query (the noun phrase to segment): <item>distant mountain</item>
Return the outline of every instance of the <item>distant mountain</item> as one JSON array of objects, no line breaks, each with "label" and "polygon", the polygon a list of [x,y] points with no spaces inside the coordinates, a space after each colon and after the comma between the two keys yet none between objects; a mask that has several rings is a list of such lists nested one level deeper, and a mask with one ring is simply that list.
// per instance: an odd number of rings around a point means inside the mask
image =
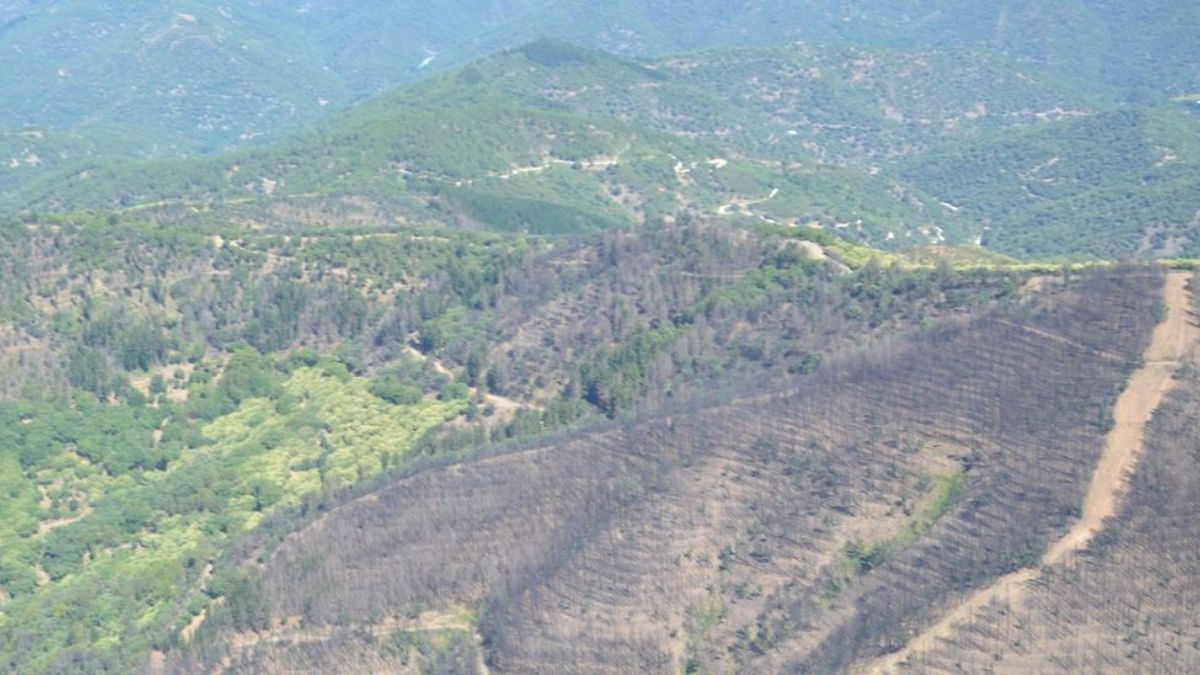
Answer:
[{"label": "distant mountain", "polygon": [[732,146],[746,152],[784,159],[807,157],[829,163],[868,166],[917,154],[935,145],[992,130],[1033,125],[1111,106],[1110,100],[991,53],[949,48],[912,50],[805,45],[714,49],[634,62],[595,53],[555,41],[541,40],[472,64],[477,79],[516,94],[538,98],[577,113],[613,116],[679,135]]},{"label": "distant mountain", "polygon": [[[410,221],[434,221],[462,226],[545,233],[579,233],[644,222],[691,217],[813,224],[839,228],[852,239],[887,246],[928,243],[946,236],[966,240],[946,211],[919,206],[907,199],[907,191],[889,178],[797,157],[787,161],[757,157],[712,141],[694,140],[611,117],[571,112],[550,100],[498,88],[478,79],[481,70],[470,67],[384,96],[332,118],[311,131],[276,144],[209,158],[86,162],[37,180],[0,202],[11,210],[64,211],[83,209],[166,210],[187,206],[227,211],[284,202],[343,206],[342,197],[367,198],[376,212]],[[594,59],[597,69],[632,68],[636,77],[658,77],[653,72],[599,53],[568,51]],[[253,217],[287,225],[266,212]]]},{"label": "distant mountain", "polygon": [[1194,188],[1200,181],[1200,129],[1188,98],[1148,107],[1123,102],[1100,91],[1085,91],[1075,82],[1029,68],[1029,64],[966,48],[872,49],[802,45],[712,50],[634,63],[600,57],[543,40],[475,64],[471,69],[492,86],[549,101],[575,112],[606,115],[726,147],[743,154],[792,161],[801,158],[860,168],[902,187],[898,196],[923,210],[927,220],[949,228],[952,238],[971,231],[985,247],[1022,258],[1193,255],[1200,251],[1200,200]]},{"label": "distant mountain", "polygon": [[312,0],[299,4],[280,0],[128,2],[67,0],[0,2],[0,87],[6,94],[0,129],[48,128],[119,141],[124,151],[138,153],[207,152],[244,144],[316,119],[324,113],[395,86],[543,36],[552,36],[625,55],[651,56],[718,46],[767,45],[796,42],[914,50],[955,46],[1004,56],[1029,69],[1048,72],[1085,88],[1143,101],[1200,92],[1200,75],[1193,66],[1200,57],[1200,42],[1190,29],[1200,22],[1200,7],[1188,3],[1093,0],[970,2],[959,0],[922,0],[884,7],[870,1],[785,3],[779,0],[587,3],[540,0],[456,0],[436,3]]},{"label": "distant mountain", "polygon": [[[298,211],[325,223],[348,217],[444,223],[509,231],[577,233],[676,218],[728,219],[828,226],[856,242],[890,248],[943,242],[975,243],[1018,258],[1193,255],[1200,251],[1195,185],[1200,177],[1200,122],[1176,103],[1137,108],[982,52],[962,49],[899,50],[797,45],[713,50],[638,62],[552,40],[539,40],[380,96],[278,142],[208,158],[112,162],[85,148],[53,153],[57,167],[31,167],[25,145],[13,144],[9,172],[32,176],[0,197],[0,209],[64,212],[88,208],[169,212],[172,219],[232,218],[286,226]],[[9,140],[33,142],[29,133]]]},{"label": "distant mountain", "polygon": [[324,70],[319,55],[302,47],[308,39],[288,25],[275,22],[254,9],[203,2],[63,2],[19,3],[0,9],[0,25],[9,26],[0,33],[0,86],[5,92],[6,105],[0,115],[0,129],[49,128],[87,134],[94,138],[117,138],[127,152],[162,152],[218,150],[317,117],[325,105],[345,104],[352,99],[349,89],[334,75]]}]

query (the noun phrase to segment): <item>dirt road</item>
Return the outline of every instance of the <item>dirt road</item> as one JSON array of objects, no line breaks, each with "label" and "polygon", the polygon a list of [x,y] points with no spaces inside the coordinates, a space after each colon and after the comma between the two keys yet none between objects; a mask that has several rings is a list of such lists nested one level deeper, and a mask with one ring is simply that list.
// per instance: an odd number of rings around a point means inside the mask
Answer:
[{"label": "dirt road", "polygon": [[[1081,518],[1066,535],[1052,545],[1041,559],[1041,566],[1060,564],[1073,553],[1086,547],[1102,528],[1104,520],[1115,513],[1125,488],[1128,475],[1133,471],[1142,452],[1145,428],[1153,414],[1174,385],[1173,375],[1179,364],[1190,357],[1200,332],[1190,321],[1190,294],[1187,288],[1190,273],[1170,273],[1165,281],[1164,293],[1167,315],[1154,331],[1150,345],[1144,353],[1144,363],[1130,378],[1126,387],[1113,408],[1113,427],[1106,438],[1104,450],[1098,463],[1083,504]],[[865,670],[871,673],[892,673],[909,656],[933,649],[938,640],[949,636],[956,625],[970,619],[977,611],[993,601],[1005,602],[1015,609],[1020,606],[1027,582],[1037,578],[1040,572],[1036,567],[1017,571],[1000,579],[954,608],[938,622],[911,641],[904,649],[879,659]]]}]

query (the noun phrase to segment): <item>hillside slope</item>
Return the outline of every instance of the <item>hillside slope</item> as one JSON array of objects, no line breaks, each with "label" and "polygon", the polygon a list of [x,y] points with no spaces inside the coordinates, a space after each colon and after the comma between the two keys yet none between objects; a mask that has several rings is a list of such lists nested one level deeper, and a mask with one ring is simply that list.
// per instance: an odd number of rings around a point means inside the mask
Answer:
[{"label": "hillside slope", "polygon": [[1033,65],[960,46],[933,48],[882,48],[804,43],[736,49],[708,49],[633,62],[549,40],[541,40],[471,64],[474,72],[491,86],[527,96],[542,98],[579,113],[610,116],[755,154],[787,160],[808,156],[832,163],[866,167],[921,153],[940,141],[961,141],[984,131],[1035,125],[1039,122],[1085,113],[1112,104],[1109,100],[1049,75]]},{"label": "hillside slope", "polygon": [[906,180],[956,208],[961,217],[985,225],[980,241],[989,248],[1015,256],[1079,254],[1112,258],[1128,255],[1191,255],[1200,250],[1200,219],[1200,197],[1193,188],[1200,179],[1200,124],[1194,116],[1174,110],[1122,110],[1091,115],[972,142],[952,144],[904,163],[899,172]]},{"label": "hillside slope", "polygon": [[[682,407],[641,421],[579,433],[507,454],[413,474],[331,512],[270,549],[252,549],[265,568],[247,568],[248,589],[207,620],[192,646],[173,658],[169,668],[184,671],[222,660],[235,671],[318,662],[346,672],[365,662],[400,668],[421,632],[440,628],[458,669],[472,671],[480,649],[489,668],[517,672],[551,672],[566,662],[579,672],[665,672],[718,669],[837,671],[898,641],[914,626],[931,620],[953,596],[1034,561],[1038,551],[1066,530],[1082,498],[1104,434],[1100,417],[1149,338],[1161,278],[1152,273],[1095,276],[1027,305],[944,327],[916,343],[892,345],[834,367],[777,395],[745,389],[737,402]],[[432,620],[447,613],[461,617],[451,625]],[[302,652],[285,648],[299,639]]]},{"label": "hillside slope", "polygon": [[123,154],[216,150],[316,118],[326,104],[350,102],[350,90],[322,67],[321,61],[299,47],[305,42],[290,26],[268,20],[252,3],[239,3],[235,9],[211,2],[89,2],[62,0],[54,2],[11,2],[0,8],[0,65],[7,104],[0,116],[0,128],[17,130],[27,128],[83,133],[94,139],[120,138]]},{"label": "hillside slope", "polygon": [[1195,411],[1198,390],[1194,369],[1187,366],[1195,362],[1195,327],[1182,357],[1185,367],[1175,368],[1168,398],[1147,422],[1134,470],[1119,475],[1123,489],[1117,507],[1087,548],[1069,555],[1031,580],[971,612],[963,612],[939,640],[927,642],[926,649],[908,655],[905,672],[937,672],[950,667],[973,669],[986,667],[997,672],[1058,672],[1138,670],[1148,667],[1165,671],[1187,671],[1198,659],[1195,580],[1200,571],[1194,551],[1196,494]]},{"label": "hillside slope", "polygon": [[887,51],[803,46],[712,51],[639,63],[551,40],[540,40],[378,97],[279,142],[212,157],[113,162],[102,160],[84,138],[25,133],[12,136],[7,178],[15,188],[0,196],[0,208],[10,212],[118,209],[195,228],[226,220],[282,228],[304,223],[400,221],[566,235],[678,219],[821,226],[874,248],[909,248],[934,243],[975,244],[1012,257],[1079,259],[1200,255],[1195,180],[1200,174],[1200,121],[1182,102],[1129,108],[1030,71],[1026,66],[968,50]]},{"label": "hillside slope", "polygon": [[847,168],[797,159],[787,162],[732,154],[712,143],[699,142],[614,119],[568,112],[550,101],[533,99],[477,81],[469,68],[388,94],[329,120],[311,132],[271,146],[209,158],[87,163],[48,175],[0,200],[12,210],[61,211],[88,208],[154,210],[173,206],[224,207],[349,196],[369,198],[381,209],[407,220],[432,220],[457,225],[480,224],[501,230],[564,234],[597,231],[623,225],[689,217],[705,220],[721,217],[837,227],[850,238],[882,246],[925,243],[947,236],[960,242],[968,237],[942,209],[928,208],[891,180]]},{"label": "hillside slope", "polygon": [[[811,374],[835,355],[914,328],[1014,302],[1021,275],[1004,271],[885,267],[833,238],[797,229],[668,224],[563,238],[391,225],[258,229],[225,223],[201,230],[138,221],[115,214],[31,217],[0,226],[0,427],[0,670],[35,673],[127,671],[151,652],[173,649],[240,587],[237,568],[225,562],[251,532],[273,538],[388,478],[479,452],[493,443],[518,442],[610,419],[623,419],[702,392]],[[438,620],[462,626],[456,609]]]}]

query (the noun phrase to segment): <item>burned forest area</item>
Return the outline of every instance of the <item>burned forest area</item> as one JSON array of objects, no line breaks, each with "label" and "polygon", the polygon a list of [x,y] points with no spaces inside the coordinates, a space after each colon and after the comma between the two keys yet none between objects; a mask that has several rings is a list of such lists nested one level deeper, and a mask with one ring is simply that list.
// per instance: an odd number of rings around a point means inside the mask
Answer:
[{"label": "burned forest area", "polygon": [[[1164,274],[1149,267],[1083,273],[1045,290],[843,353],[815,371],[769,389],[749,384],[529,443],[496,447],[479,458],[409,472],[335,505],[292,532],[245,543],[240,584],[169,664],[179,672],[220,667],[232,673],[317,666],[338,673],[430,667],[443,672],[557,672],[567,662],[574,672],[856,672],[900,648],[975,592],[1007,574],[1037,566],[1044,552],[1077,521],[1112,421],[1111,411],[1163,315]],[[1188,417],[1191,365],[1149,431],[1146,453],[1118,513],[1087,553],[1042,571],[1021,609],[990,603],[930,652],[911,657],[901,670],[983,669],[1069,670],[1111,667],[1143,650],[1177,647],[1174,664],[1188,663],[1197,647],[1181,638],[1194,628],[1194,593],[1164,584],[1152,568],[1167,556],[1183,575],[1196,572],[1187,528],[1189,450],[1171,446]],[[1176,639],[1092,654],[1090,644],[1147,629],[1125,623],[1132,614],[1176,630]],[[1071,632],[1055,626],[1068,611],[1078,617]],[[1178,540],[1178,553],[1160,549]]]}]

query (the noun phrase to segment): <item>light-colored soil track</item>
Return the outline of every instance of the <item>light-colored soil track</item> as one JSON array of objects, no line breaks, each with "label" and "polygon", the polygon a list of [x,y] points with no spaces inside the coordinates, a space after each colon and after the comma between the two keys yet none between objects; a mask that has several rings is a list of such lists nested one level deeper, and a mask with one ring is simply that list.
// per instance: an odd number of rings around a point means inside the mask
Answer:
[{"label": "light-colored soil track", "polygon": [[[1172,273],[1167,276],[1164,289],[1167,316],[1156,328],[1144,356],[1144,363],[1130,378],[1113,411],[1113,427],[1106,438],[1104,450],[1098,463],[1083,504],[1081,518],[1066,535],[1052,545],[1041,559],[1041,566],[1051,566],[1062,562],[1075,552],[1085,548],[1102,528],[1105,519],[1115,514],[1129,475],[1135,467],[1142,451],[1145,428],[1153,414],[1175,384],[1174,373],[1181,363],[1190,358],[1200,332],[1191,320],[1190,294],[1188,289],[1189,273]],[[909,643],[904,649],[879,659],[865,670],[871,673],[892,673],[907,658],[935,647],[938,641],[949,636],[956,625],[968,620],[980,609],[995,601],[1004,602],[1015,609],[1020,606],[1026,584],[1039,576],[1039,569],[1029,568],[1007,575],[955,607],[940,620]]]}]

